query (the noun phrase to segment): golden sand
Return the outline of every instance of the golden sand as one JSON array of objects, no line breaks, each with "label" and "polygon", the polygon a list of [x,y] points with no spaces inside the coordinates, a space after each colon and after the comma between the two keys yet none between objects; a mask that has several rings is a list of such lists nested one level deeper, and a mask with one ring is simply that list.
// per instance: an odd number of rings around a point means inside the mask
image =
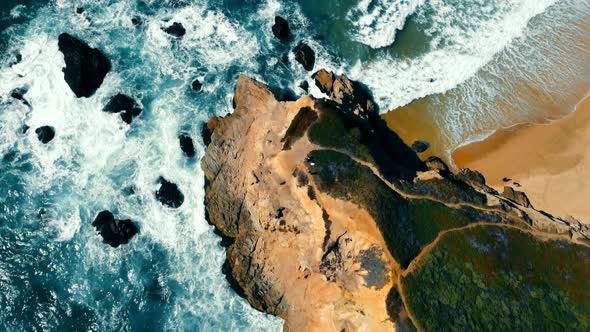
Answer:
[{"label": "golden sand", "polygon": [[455,165],[475,169],[483,173],[489,184],[497,188],[506,185],[502,178],[510,178],[509,184],[516,182],[523,186],[519,190],[525,191],[535,207],[561,217],[571,216],[585,223],[590,223],[590,155],[590,96],[577,105],[576,111],[559,120],[546,124],[530,124],[499,130],[485,140],[469,144],[454,151],[452,155]]}]

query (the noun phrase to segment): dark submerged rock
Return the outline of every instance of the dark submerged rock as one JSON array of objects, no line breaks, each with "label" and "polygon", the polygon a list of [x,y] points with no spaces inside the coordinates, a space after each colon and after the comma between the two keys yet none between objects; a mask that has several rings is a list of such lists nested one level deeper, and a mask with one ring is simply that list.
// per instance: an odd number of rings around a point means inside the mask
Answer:
[{"label": "dark submerged rock", "polygon": [[183,204],[184,200],[184,196],[176,184],[168,181],[164,178],[160,177],[158,182],[161,184],[160,188],[156,192],[156,197],[162,204],[172,208],[178,208]]},{"label": "dark submerged rock", "polygon": [[21,132],[22,134],[26,134],[30,128],[31,127],[26,124],[24,124],[21,128]]},{"label": "dark submerged rock", "polygon": [[305,70],[309,71],[313,70],[315,62],[315,53],[311,47],[301,41],[293,50],[295,56],[295,60],[301,64]]},{"label": "dark submerged rock", "polygon": [[115,248],[122,244],[127,244],[130,239],[138,232],[137,226],[130,220],[116,220],[111,212],[106,210],[99,213],[92,224],[103,238],[103,242],[106,243]]},{"label": "dark submerged rock", "polygon": [[83,14],[85,11],[86,10],[82,7],[77,7],[76,9],[76,13],[79,14]]},{"label": "dark submerged rock", "polygon": [[202,87],[202,83],[197,79],[195,79],[192,83],[191,87],[192,87],[193,90],[197,92],[201,91]]},{"label": "dark submerged rock", "polygon": [[55,131],[53,127],[49,126],[43,126],[36,129],[35,132],[36,133],[38,138],[41,143],[46,144],[52,140],[55,136]]},{"label": "dark submerged rock", "polygon": [[174,37],[179,38],[183,37],[186,33],[186,30],[181,23],[177,22],[174,22],[171,26],[164,28],[162,28],[165,32]]},{"label": "dark submerged rock", "polygon": [[189,135],[183,134],[179,136],[179,140],[181,149],[186,155],[187,157],[192,158],[195,156],[195,150],[192,138]]},{"label": "dark submerged rock", "polygon": [[111,98],[107,104],[103,109],[104,112],[113,113],[120,113],[121,118],[126,124],[131,124],[134,118],[140,115],[142,111],[136,101],[132,98],[126,95],[119,93]]},{"label": "dark submerged rock", "polygon": [[505,177],[501,180],[504,182],[509,182],[512,180],[509,178]]},{"label": "dark submerged rock", "polygon": [[285,41],[289,39],[290,33],[289,25],[287,21],[283,18],[279,16],[276,16],[274,25],[272,27],[272,31],[275,37],[281,41]]},{"label": "dark submerged rock", "polygon": [[412,148],[415,152],[420,153],[425,152],[430,146],[429,142],[418,140],[412,144]]},{"label": "dark submerged rock", "polygon": [[62,33],[58,39],[59,50],[63,53],[66,66],[63,71],[65,80],[78,98],[92,96],[101,85],[106,75],[111,70],[111,64],[108,58],[98,50],[90,47],[83,42],[66,33]]},{"label": "dark submerged rock", "polygon": [[135,16],[131,19],[131,23],[135,26],[141,25],[143,22],[143,21],[140,16]]}]

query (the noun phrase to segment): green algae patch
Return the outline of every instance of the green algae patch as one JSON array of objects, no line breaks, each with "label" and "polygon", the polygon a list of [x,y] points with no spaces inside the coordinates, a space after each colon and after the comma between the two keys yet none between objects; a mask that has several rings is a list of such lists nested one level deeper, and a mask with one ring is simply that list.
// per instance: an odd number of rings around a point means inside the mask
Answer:
[{"label": "green algae patch", "polygon": [[590,248],[563,241],[540,241],[531,235],[512,228],[493,226],[481,226],[446,234],[428,254],[419,260],[418,267],[402,279],[407,305],[425,331],[590,331]]},{"label": "green algae patch", "polygon": [[367,167],[358,163],[345,154],[329,150],[317,150],[311,152],[307,159],[307,166],[309,171],[314,177],[314,181],[318,190],[335,198],[353,202],[366,209],[376,222],[387,244],[389,251],[398,263],[405,267],[418,255],[422,247],[432,242],[441,231],[447,229],[461,227],[477,221],[500,221],[496,217],[484,214],[474,209],[466,207],[458,209],[450,208],[441,203],[426,199],[406,199],[393,190]]}]

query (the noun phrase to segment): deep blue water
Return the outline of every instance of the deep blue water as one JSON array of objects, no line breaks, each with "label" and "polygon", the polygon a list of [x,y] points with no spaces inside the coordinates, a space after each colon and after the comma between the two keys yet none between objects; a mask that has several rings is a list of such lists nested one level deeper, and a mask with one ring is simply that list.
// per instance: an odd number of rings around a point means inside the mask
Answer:
[{"label": "deep blue water", "polygon": [[[290,90],[297,95],[305,94],[297,85],[311,76],[296,63],[289,52],[296,42],[304,40],[317,51],[317,68],[326,67],[364,80],[373,90],[383,110],[391,109],[421,97],[440,94],[469,80],[501,58],[514,37],[525,40],[527,22],[555,1],[519,0],[486,1],[486,6],[479,6],[479,1],[417,1],[399,0],[365,1],[188,0],[82,0],[24,1],[4,0],[0,5],[0,290],[0,330],[17,331],[192,330],[279,330],[282,320],[257,312],[231,290],[220,270],[226,254],[204,218],[203,177],[198,160],[205,153],[199,129],[211,116],[231,113],[233,88],[238,74],[245,73],[267,83],[280,95]],[[105,52],[114,67],[97,93],[90,98],[76,99],[62,78],[63,57],[57,48],[57,36],[64,31],[74,35]],[[127,244],[114,250],[103,243],[90,224],[98,212],[108,208],[120,219],[130,218],[140,226],[140,233]],[[144,112],[128,127],[118,116],[101,112],[111,95],[122,92],[139,99]],[[179,210],[166,209],[153,197],[159,175],[177,183],[187,199]],[[294,32],[293,43],[283,44],[274,39],[270,27],[277,13],[288,18]],[[180,152],[177,135],[185,132],[194,138],[198,156],[190,161]],[[45,146],[36,139],[34,128],[44,125],[56,127],[56,138]],[[182,22],[188,33],[180,40],[173,40],[160,29],[173,22]],[[26,87],[28,106],[10,97],[12,89]],[[200,93],[191,92],[190,83],[197,77],[204,85]],[[514,23],[515,31],[501,30],[497,24]],[[495,38],[498,45],[480,45],[482,38]],[[22,55],[22,63],[10,66],[17,52]],[[517,60],[507,57],[511,68],[521,68]],[[134,16],[144,21],[139,27],[130,23]],[[25,123],[32,128],[24,135],[21,129]],[[563,6],[570,8],[577,0],[569,0]],[[84,7],[84,13],[76,14],[76,7]]]}]

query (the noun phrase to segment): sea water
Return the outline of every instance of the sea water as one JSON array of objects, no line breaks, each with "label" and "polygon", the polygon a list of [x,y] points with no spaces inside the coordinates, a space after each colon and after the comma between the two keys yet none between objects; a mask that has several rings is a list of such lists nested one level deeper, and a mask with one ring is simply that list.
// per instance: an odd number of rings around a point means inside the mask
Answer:
[{"label": "sea water", "polygon": [[[584,0],[472,0],[352,0],[300,1],[256,0],[140,0],[8,1],[1,3],[0,48],[0,297],[0,330],[204,330],[280,330],[282,321],[254,310],[231,290],[220,270],[226,254],[204,217],[204,181],[199,162],[205,151],[199,130],[211,116],[230,114],[236,78],[241,72],[269,84],[279,96],[306,94],[298,84],[310,78],[289,52],[296,42],[303,40],[316,51],[316,69],[327,68],[363,81],[370,87],[383,112],[425,97],[440,101],[441,112],[431,114],[450,137],[466,138],[479,118],[503,116],[477,108],[477,100],[497,89],[510,89],[508,82],[517,81],[528,64],[516,50],[527,50],[541,31],[560,26],[567,36],[588,7]],[[63,78],[63,56],[57,47],[57,36],[65,31],[104,51],[114,66],[94,96],[77,99]],[[108,208],[120,219],[131,219],[138,224],[141,232],[128,243],[114,250],[103,243],[90,224],[98,212]],[[101,112],[110,96],[121,92],[137,98],[144,111],[129,126],[117,115]],[[154,197],[159,175],[179,185],[186,198],[181,208],[174,210],[162,206]],[[271,31],[275,14],[289,18],[294,42],[286,45],[275,39]],[[198,157],[187,160],[179,148],[178,134],[188,133],[194,138]],[[37,139],[33,129],[47,124],[56,128],[56,138],[44,146]],[[182,39],[172,39],[161,28],[173,22],[181,22],[188,32]],[[15,88],[26,88],[26,104],[9,96]],[[500,72],[489,69],[498,67],[516,76],[514,80],[497,79]],[[190,84],[196,78],[204,84],[201,92],[191,91]],[[553,62],[537,55],[533,60],[549,69]],[[447,119],[460,109],[460,125]],[[23,61],[14,65],[15,54],[20,53]],[[563,77],[557,74],[547,76],[547,81]],[[139,18],[142,24],[134,27],[132,18]],[[312,83],[311,93],[320,94]],[[32,128],[22,133],[24,124]]]}]

